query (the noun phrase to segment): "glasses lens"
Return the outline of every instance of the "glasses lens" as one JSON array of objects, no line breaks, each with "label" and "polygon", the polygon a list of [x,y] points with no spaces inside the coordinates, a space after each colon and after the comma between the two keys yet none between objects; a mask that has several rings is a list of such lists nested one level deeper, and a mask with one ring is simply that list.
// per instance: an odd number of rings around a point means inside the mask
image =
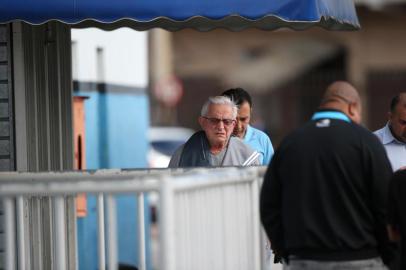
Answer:
[{"label": "glasses lens", "polygon": [[214,125],[216,125],[220,123],[221,119],[213,118],[208,118],[209,122]]},{"label": "glasses lens", "polygon": [[228,126],[233,125],[231,124],[235,121],[231,119],[221,119],[215,118],[203,117],[206,119],[213,125],[217,125],[221,122],[223,122],[224,126]]},{"label": "glasses lens", "polygon": [[229,119],[223,119],[223,121],[224,125],[229,126],[233,123],[233,120]]}]

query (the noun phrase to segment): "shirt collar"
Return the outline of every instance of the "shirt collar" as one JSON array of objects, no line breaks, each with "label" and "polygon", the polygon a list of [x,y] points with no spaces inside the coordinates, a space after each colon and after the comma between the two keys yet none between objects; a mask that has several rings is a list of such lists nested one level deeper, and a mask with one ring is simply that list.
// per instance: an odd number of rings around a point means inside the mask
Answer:
[{"label": "shirt collar", "polygon": [[317,111],[312,117],[312,120],[325,119],[325,118],[342,120],[347,122],[351,122],[350,118],[347,115],[340,111],[334,110],[319,110],[321,111]]},{"label": "shirt collar", "polygon": [[248,141],[252,136],[253,134],[253,130],[251,126],[249,124],[247,127],[246,133],[243,139],[244,141]]},{"label": "shirt collar", "polygon": [[393,135],[391,131],[389,125],[389,121],[384,128],[383,132],[382,143],[384,144],[388,144],[394,142],[401,143],[403,142],[398,141]]}]

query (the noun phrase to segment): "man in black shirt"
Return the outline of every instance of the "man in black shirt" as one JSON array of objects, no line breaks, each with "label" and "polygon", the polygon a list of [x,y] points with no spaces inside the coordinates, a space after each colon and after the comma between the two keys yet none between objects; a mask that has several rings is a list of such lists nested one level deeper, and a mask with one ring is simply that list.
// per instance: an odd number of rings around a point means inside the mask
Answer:
[{"label": "man in black shirt", "polygon": [[401,270],[406,269],[406,167],[405,169],[397,171],[394,175],[390,183],[389,189],[388,206],[388,224],[389,222],[388,230],[391,241],[400,241],[401,250],[400,255],[400,267],[397,269]]},{"label": "man in black shirt", "polygon": [[260,203],[261,219],[274,251],[288,262],[290,270],[307,269],[317,270],[342,269],[387,269],[383,263],[388,264],[392,256],[385,225],[386,207],[386,196],[390,177],[392,173],[390,164],[383,147],[377,138],[370,132],[359,125],[361,121],[361,102],[357,92],[349,83],[340,81],[329,86],[322,100],[320,108],[313,116],[312,120],[285,138],[278,148],[266,173],[261,192]]}]

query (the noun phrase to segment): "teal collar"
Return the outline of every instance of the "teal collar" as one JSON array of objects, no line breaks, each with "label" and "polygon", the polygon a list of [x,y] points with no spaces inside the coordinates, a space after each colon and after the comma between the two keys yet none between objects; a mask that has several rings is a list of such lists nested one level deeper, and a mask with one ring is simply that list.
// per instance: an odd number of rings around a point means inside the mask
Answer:
[{"label": "teal collar", "polygon": [[327,118],[332,119],[336,119],[345,121],[350,123],[351,121],[349,117],[345,114],[341,112],[337,111],[319,111],[321,112],[316,112],[312,117],[311,119],[314,120],[325,119]]},{"label": "teal collar", "polygon": [[248,142],[251,138],[253,134],[253,131],[251,126],[249,124],[247,127],[246,133],[243,139],[243,141]]}]

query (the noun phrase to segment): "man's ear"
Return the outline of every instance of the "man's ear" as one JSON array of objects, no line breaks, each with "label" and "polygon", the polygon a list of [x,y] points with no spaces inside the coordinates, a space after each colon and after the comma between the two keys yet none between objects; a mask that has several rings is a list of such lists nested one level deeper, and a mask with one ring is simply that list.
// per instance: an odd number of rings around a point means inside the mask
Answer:
[{"label": "man's ear", "polygon": [[360,104],[353,102],[349,104],[348,105],[348,117],[354,122],[358,124],[360,124],[361,120],[361,111]]},{"label": "man's ear", "polygon": [[387,113],[388,121],[390,121],[393,115],[391,111],[390,111]]},{"label": "man's ear", "polygon": [[348,106],[348,111],[350,118],[354,117],[356,113],[357,107],[356,109],[356,104],[354,103],[349,103]]}]

